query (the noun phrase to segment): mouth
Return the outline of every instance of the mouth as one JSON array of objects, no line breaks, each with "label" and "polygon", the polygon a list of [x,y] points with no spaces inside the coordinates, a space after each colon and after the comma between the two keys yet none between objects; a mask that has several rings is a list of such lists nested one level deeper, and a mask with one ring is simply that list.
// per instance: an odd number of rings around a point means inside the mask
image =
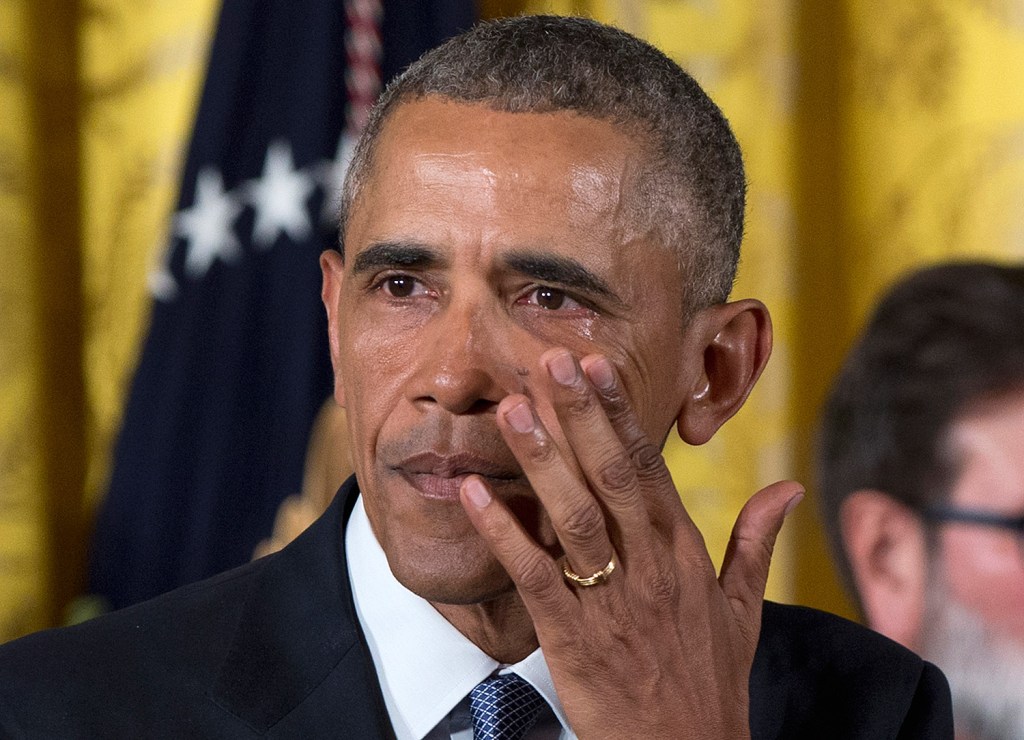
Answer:
[{"label": "mouth", "polygon": [[515,465],[468,453],[440,454],[432,452],[422,452],[407,458],[392,468],[425,498],[446,501],[458,502],[460,486],[470,474],[480,476],[495,490],[523,480],[522,472]]}]

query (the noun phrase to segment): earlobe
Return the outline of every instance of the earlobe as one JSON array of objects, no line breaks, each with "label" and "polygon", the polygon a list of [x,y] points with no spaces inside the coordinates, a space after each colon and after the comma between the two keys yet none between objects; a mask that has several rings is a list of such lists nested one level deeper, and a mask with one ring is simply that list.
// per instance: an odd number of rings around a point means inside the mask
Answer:
[{"label": "earlobe", "polygon": [[345,397],[341,369],[340,330],[340,307],[341,291],[344,273],[344,262],[340,253],[334,250],[326,250],[321,255],[319,260],[322,272],[322,284],[321,297],[327,312],[329,345],[334,377],[334,398],[340,407],[345,408]]},{"label": "earlobe", "polygon": [[698,314],[688,328],[688,355],[700,358],[700,363],[683,382],[683,405],[677,420],[677,427],[681,438],[690,444],[698,445],[707,442],[727,420],[735,414],[745,401],[767,363],[772,344],[772,331],[770,317],[766,307],[759,301],[749,299],[712,306]]},{"label": "earlobe", "polygon": [[868,626],[912,649],[917,649],[922,625],[928,574],[927,546],[923,524],[913,511],[883,492],[872,490],[859,490],[850,494],[843,503],[840,512],[841,537],[853,574],[854,581]]}]

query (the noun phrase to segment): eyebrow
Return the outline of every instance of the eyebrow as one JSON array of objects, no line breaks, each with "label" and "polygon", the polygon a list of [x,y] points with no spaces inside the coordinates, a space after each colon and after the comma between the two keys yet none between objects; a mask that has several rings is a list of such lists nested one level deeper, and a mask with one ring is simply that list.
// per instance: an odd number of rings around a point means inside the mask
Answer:
[{"label": "eyebrow", "polygon": [[557,284],[561,286],[608,298],[621,304],[622,300],[602,279],[575,260],[564,256],[532,251],[515,251],[506,255],[503,259],[508,268],[537,280]]},{"label": "eyebrow", "polygon": [[351,269],[354,274],[390,267],[421,268],[435,266],[443,261],[437,251],[424,245],[412,242],[379,242],[371,245],[359,253],[355,258]]},{"label": "eyebrow", "polygon": [[[536,280],[554,284],[570,289],[603,297],[623,305],[622,299],[599,277],[574,259],[545,252],[518,250],[504,255],[503,261],[507,268]],[[426,268],[438,266],[445,261],[437,250],[417,242],[389,241],[372,244],[355,256],[351,270],[354,275],[384,268]]]}]

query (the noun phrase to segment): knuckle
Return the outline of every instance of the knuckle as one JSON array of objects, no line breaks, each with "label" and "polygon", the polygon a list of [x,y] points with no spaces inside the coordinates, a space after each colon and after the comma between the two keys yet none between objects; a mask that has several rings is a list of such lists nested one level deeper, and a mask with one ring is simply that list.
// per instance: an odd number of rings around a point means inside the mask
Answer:
[{"label": "knuckle", "polygon": [[745,553],[748,558],[751,558],[758,562],[770,563],[773,555],[774,547],[774,539],[766,538],[762,536],[752,536],[738,533],[733,536],[737,549]]},{"label": "knuckle", "polygon": [[620,493],[631,489],[636,478],[636,472],[631,460],[623,455],[615,455],[599,466],[598,481],[603,490],[614,493]]},{"label": "knuckle", "polygon": [[528,592],[536,594],[541,594],[551,587],[552,583],[559,583],[560,575],[555,562],[551,558],[538,553],[529,553],[520,558],[515,567],[516,575],[514,579],[519,587]]},{"label": "knuckle", "polygon": [[643,439],[633,446],[629,453],[630,458],[639,477],[644,480],[661,479],[667,470],[661,450],[646,439]]},{"label": "knuckle", "polygon": [[626,396],[617,384],[614,388],[603,393],[606,407],[611,413],[624,418],[629,414],[630,405]]},{"label": "knuckle", "polygon": [[528,456],[531,462],[542,465],[552,462],[557,454],[557,449],[553,441],[548,436],[543,436],[535,439],[533,444],[528,449]]},{"label": "knuckle", "polygon": [[608,416],[615,424],[623,429],[632,437],[641,437],[642,433],[634,410],[628,398],[619,391],[614,396],[605,398],[605,406]]},{"label": "knuckle", "polygon": [[679,582],[674,573],[664,568],[657,568],[644,582],[645,596],[648,602],[656,607],[676,608],[678,604],[681,590]]},{"label": "knuckle", "polygon": [[655,565],[652,570],[642,581],[643,596],[647,603],[656,609],[664,608],[671,610],[679,609],[679,599],[682,592],[682,587],[675,571],[665,567]]},{"label": "knuckle", "polygon": [[566,407],[569,414],[578,417],[589,417],[595,412],[599,405],[597,400],[591,392],[582,390],[573,394]]},{"label": "knuckle", "polygon": [[593,503],[577,506],[569,511],[563,519],[561,524],[561,528],[565,536],[576,542],[588,540],[598,533],[604,531],[604,517],[599,507]]}]

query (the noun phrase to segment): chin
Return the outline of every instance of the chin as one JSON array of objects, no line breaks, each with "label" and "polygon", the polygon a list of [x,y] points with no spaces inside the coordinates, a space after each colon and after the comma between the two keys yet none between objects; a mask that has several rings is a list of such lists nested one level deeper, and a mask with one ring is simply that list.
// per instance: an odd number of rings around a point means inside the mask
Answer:
[{"label": "chin", "polygon": [[452,547],[451,543],[427,545],[428,552],[417,558],[409,552],[389,554],[388,558],[392,571],[399,582],[412,592],[432,603],[456,605],[469,605],[489,601],[515,590],[514,584],[504,569],[480,541],[478,547]]}]

